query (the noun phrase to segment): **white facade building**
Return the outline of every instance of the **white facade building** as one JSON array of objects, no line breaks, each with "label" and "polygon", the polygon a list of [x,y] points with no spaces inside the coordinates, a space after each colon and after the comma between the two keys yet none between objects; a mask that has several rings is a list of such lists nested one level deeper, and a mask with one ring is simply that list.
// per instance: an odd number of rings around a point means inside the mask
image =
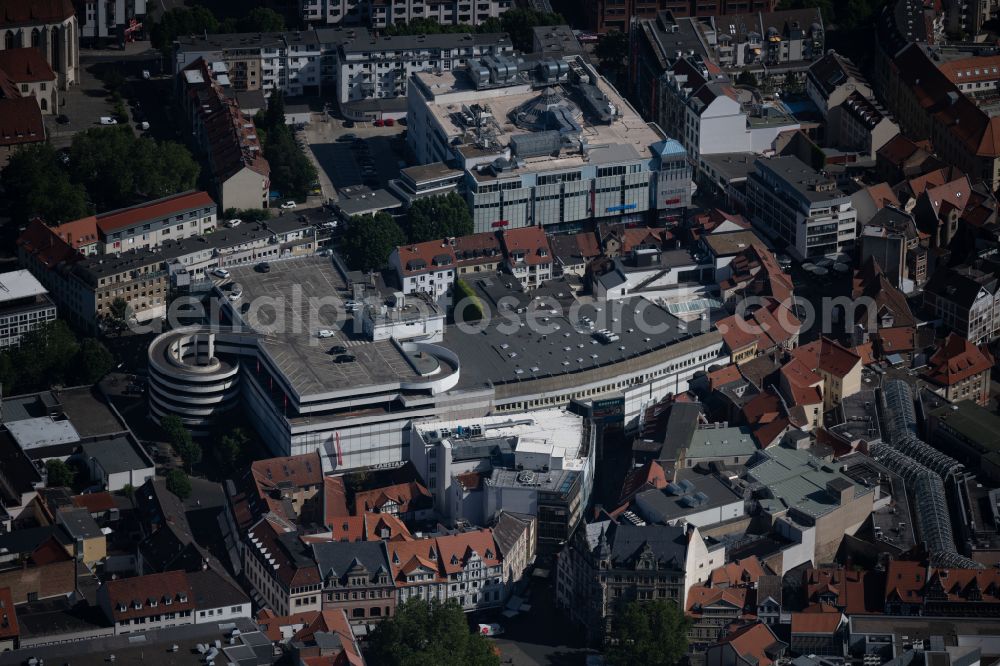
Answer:
[{"label": "white facade building", "polygon": [[408,23],[415,19],[425,19],[434,21],[441,25],[463,24],[477,26],[489,19],[498,17],[513,5],[512,0],[449,0],[445,2],[430,2],[426,0],[302,0],[302,19],[308,23],[331,25],[355,25],[363,21],[378,29],[383,29],[390,25],[398,23]]},{"label": "white facade building", "polygon": [[146,14],[146,0],[102,0],[100,1],[88,1],[75,5],[83,11],[77,17],[79,24],[81,38],[85,40],[102,40],[110,38],[119,39],[125,39],[126,31],[133,30],[140,25]]},{"label": "white facade building", "polygon": [[19,345],[21,336],[56,318],[57,313],[56,306],[48,294],[48,290],[27,270],[18,270],[0,274],[0,350]]},{"label": "white facade building", "polygon": [[466,197],[473,211],[475,231],[532,226],[578,226],[585,220],[643,221],[653,210],[660,215],[689,205],[691,167],[657,126],[644,121],[620,94],[581,59],[526,61],[503,57],[488,57],[469,64],[466,70],[416,73],[408,92],[409,143],[420,163],[457,162],[464,168]]},{"label": "white facade building", "polygon": [[807,166],[796,157],[785,156],[756,160],[755,171],[749,175],[747,187],[748,207],[754,227],[787,246],[788,250],[799,259],[826,256],[846,252],[853,247],[857,233],[857,215],[850,196],[838,189],[833,180]]}]

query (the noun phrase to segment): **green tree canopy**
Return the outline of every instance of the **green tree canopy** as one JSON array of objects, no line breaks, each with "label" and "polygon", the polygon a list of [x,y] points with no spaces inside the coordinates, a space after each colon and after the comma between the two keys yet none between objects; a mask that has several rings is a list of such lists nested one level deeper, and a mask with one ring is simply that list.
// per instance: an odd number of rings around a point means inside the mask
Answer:
[{"label": "green tree canopy", "polygon": [[215,16],[207,8],[200,6],[187,7],[181,6],[166,11],[157,23],[153,24],[150,34],[151,45],[159,49],[170,49],[175,39],[180,36],[192,34],[215,33],[219,31],[219,23]]},{"label": "green tree canopy", "polygon": [[137,137],[126,125],[90,129],[76,135],[73,139],[70,155],[70,166],[73,180],[83,185],[98,211],[105,211],[133,204],[137,201],[158,198],[193,188],[201,171],[186,147],[170,142],[157,142],[146,137]]},{"label": "green tree canopy", "polygon": [[359,270],[375,270],[384,267],[387,263],[392,250],[406,242],[406,235],[389,213],[380,212],[372,216],[356,216],[352,217],[342,237],[340,248],[341,255],[352,268]]},{"label": "green tree canopy", "polygon": [[190,495],[192,491],[192,487],[189,477],[183,470],[177,469],[171,469],[166,476],[166,486],[169,491],[173,493],[182,500],[187,499]]},{"label": "green tree canopy", "polygon": [[687,633],[690,621],[674,602],[658,600],[644,602],[632,601],[619,608],[613,619],[610,646],[606,652],[607,661],[613,666],[632,666],[636,664],[647,666],[675,666],[683,659],[688,647]]},{"label": "green tree canopy", "polygon": [[386,35],[393,36],[429,34],[456,33],[473,33],[477,31],[473,26],[466,24],[442,25],[436,20],[417,17],[408,22],[398,22],[387,27],[384,31]]},{"label": "green tree canopy", "polygon": [[618,77],[623,70],[628,57],[629,49],[629,38],[627,33],[616,30],[612,30],[603,35],[598,42],[595,49],[595,54],[599,60],[602,68]]},{"label": "green tree canopy", "polygon": [[525,52],[530,52],[533,47],[533,28],[537,26],[549,26],[567,23],[560,14],[540,11],[535,9],[514,7],[501,14],[500,23],[503,31],[508,33],[515,49]]},{"label": "green tree canopy", "polygon": [[430,665],[439,666],[497,666],[500,662],[490,642],[484,637],[470,630],[463,611],[453,600],[443,603],[435,599],[428,602],[413,597],[397,607],[395,615],[382,621],[370,635],[368,663],[390,666]]},{"label": "green tree canopy", "polygon": [[267,109],[254,118],[258,126],[258,133],[262,138],[264,155],[270,166],[270,176],[272,187],[282,192],[283,196],[300,200],[305,199],[311,186],[317,179],[318,175],[315,167],[296,142],[292,129],[285,122],[285,110],[283,97],[280,91],[275,91],[269,99]]},{"label": "green tree canopy", "polygon": [[421,242],[455,236],[467,235],[473,233],[473,220],[466,201],[456,193],[450,193],[446,195],[425,198],[414,201],[409,211],[409,221],[408,228],[409,242]]},{"label": "green tree canopy", "polygon": [[179,417],[170,415],[161,419],[161,427],[171,445],[189,470],[201,461],[203,453],[201,446],[194,441],[189,431],[183,424]]},{"label": "green tree canopy", "polygon": [[83,384],[92,384],[98,381],[111,370],[115,363],[114,357],[104,344],[95,338],[87,338],[82,341],[75,359],[74,365],[76,377],[74,383]]},{"label": "green tree canopy", "polygon": [[56,458],[46,461],[47,481],[47,487],[72,487],[75,479],[75,473],[73,469],[62,460]]},{"label": "green tree canopy", "polygon": [[228,18],[221,23],[219,28],[220,32],[231,33],[256,32],[280,32],[285,30],[284,18],[272,9],[265,7],[256,7],[247,14],[239,18]]},{"label": "green tree canopy", "polygon": [[736,84],[751,87],[758,87],[758,79],[754,73],[745,69],[736,78]]},{"label": "green tree canopy", "polygon": [[239,219],[245,222],[263,221],[272,218],[272,213],[270,209],[245,209],[227,208],[223,214],[223,218],[227,220],[234,219]]},{"label": "green tree canopy", "polygon": [[84,187],[71,181],[69,173],[59,161],[55,150],[48,143],[36,143],[21,148],[12,155],[7,166],[3,170],[3,180],[7,210],[15,223],[23,224],[36,215],[52,226],[84,217],[91,212]]},{"label": "green tree canopy", "polygon": [[246,448],[251,438],[243,428],[235,427],[228,433],[221,436],[218,440],[218,444],[212,448],[212,453],[221,474],[228,475],[237,470],[241,462],[246,455]]}]

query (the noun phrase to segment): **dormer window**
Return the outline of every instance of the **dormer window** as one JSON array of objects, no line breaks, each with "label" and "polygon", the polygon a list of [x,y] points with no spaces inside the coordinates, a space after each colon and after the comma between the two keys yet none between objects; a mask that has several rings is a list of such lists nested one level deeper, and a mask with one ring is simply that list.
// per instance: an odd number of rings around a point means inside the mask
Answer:
[{"label": "dormer window", "polygon": [[127,610],[127,605],[123,602],[118,602],[117,607],[119,612],[123,612]]},{"label": "dormer window", "polygon": [[158,606],[158,602],[157,599],[151,597],[147,599],[147,602],[150,607],[154,607],[154,608]]},{"label": "dormer window", "polygon": [[186,603],[188,599],[186,593],[182,592],[177,595],[179,603]]},{"label": "dormer window", "polygon": [[137,610],[142,609],[142,602],[138,600],[134,600],[132,605],[133,609]]}]

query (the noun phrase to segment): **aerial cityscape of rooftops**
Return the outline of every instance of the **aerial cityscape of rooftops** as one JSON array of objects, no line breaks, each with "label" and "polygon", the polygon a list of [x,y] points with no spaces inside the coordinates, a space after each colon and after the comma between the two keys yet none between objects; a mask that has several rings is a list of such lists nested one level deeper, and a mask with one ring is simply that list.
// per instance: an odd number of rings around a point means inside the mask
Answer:
[{"label": "aerial cityscape of rooftops", "polygon": [[643,2],[544,0],[244,0],[0,0],[0,665],[465,666],[1000,666],[1000,376],[1000,51],[1000,4],[921,0]]}]

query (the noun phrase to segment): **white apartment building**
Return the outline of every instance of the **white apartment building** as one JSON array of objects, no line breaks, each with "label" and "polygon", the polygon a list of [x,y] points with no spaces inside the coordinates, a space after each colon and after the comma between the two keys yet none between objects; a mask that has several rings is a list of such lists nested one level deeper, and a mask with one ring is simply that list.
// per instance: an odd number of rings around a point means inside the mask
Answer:
[{"label": "white apartment building", "polygon": [[476,26],[491,18],[496,18],[513,6],[512,0],[450,0],[443,2],[430,2],[426,0],[302,0],[302,16],[304,21],[314,24],[337,25],[355,25],[365,22],[377,29],[383,29],[392,24],[409,22],[415,19],[433,20],[441,25],[465,24]]},{"label": "white apartment building", "polygon": [[323,45],[324,71],[332,71],[337,100],[342,104],[365,99],[383,99],[406,96],[409,78],[416,72],[433,71],[449,72],[463,68],[466,64],[485,56],[513,55],[513,46],[506,33],[470,34],[459,33],[403,36],[375,36],[365,29],[351,30],[316,30]]},{"label": "white apartment building", "polygon": [[116,39],[125,39],[127,32],[134,31],[141,26],[146,14],[146,0],[102,0],[76,3],[77,8],[83,10],[78,13],[78,19],[81,38],[91,43],[97,40]]},{"label": "white apartment building", "polygon": [[502,57],[485,57],[461,71],[421,72],[413,77],[408,93],[409,143],[420,164],[457,161],[465,171],[465,193],[473,214],[475,231],[536,226],[574,228],[588,220],[641,221],[652,215],[663,216],[689,205],[691,170],[686,158],[655,124],[645,122],[614,88],[581,59],[526,61]]},{"label": "white apartment building", "polygon": [[47,289],[27,270],[18,270],[0,274],[0,350],[19,345],[21,336],[56,318],[56,305],[48,295]]},{"label": "white apartment building", "polygon": [[727,78],[721,75],[712,78],[700,57],[679,58],[665,73],[659,91],[658,118],[665,131],[672,136],[676,136],[694,161],[703,155],[727,153],[763,152],[772,148],[775,139],[781,132],[800,128],[799,123],[773,107],[765,107],[752,117],[748,114],[740,100],[738,92]]},{"label": "white apartment building", "polygon": [[845,252],[853,247],[857,233],[857,215],[850,196],[838,189],[833,180],[811,168],[795,157],[784,156],[756,160],[754,172],[749,175],[747,183],[748,208],[753,226],[779,242],[786,244],[789,251],[800,259],[833,255]]},{"label": "white apartment building", "polygon": [[237,91],[261,90],[268,96],[272,90],[280,90],[287,96],[319,94],[320,88],[321,49],[317,32],[309,30],[278,33],[243,33],[182,36],[177,39],[174,64],[177,74],[200,58],[211,63],[220,62],[224,64],[227,72],[226,83]]}]

